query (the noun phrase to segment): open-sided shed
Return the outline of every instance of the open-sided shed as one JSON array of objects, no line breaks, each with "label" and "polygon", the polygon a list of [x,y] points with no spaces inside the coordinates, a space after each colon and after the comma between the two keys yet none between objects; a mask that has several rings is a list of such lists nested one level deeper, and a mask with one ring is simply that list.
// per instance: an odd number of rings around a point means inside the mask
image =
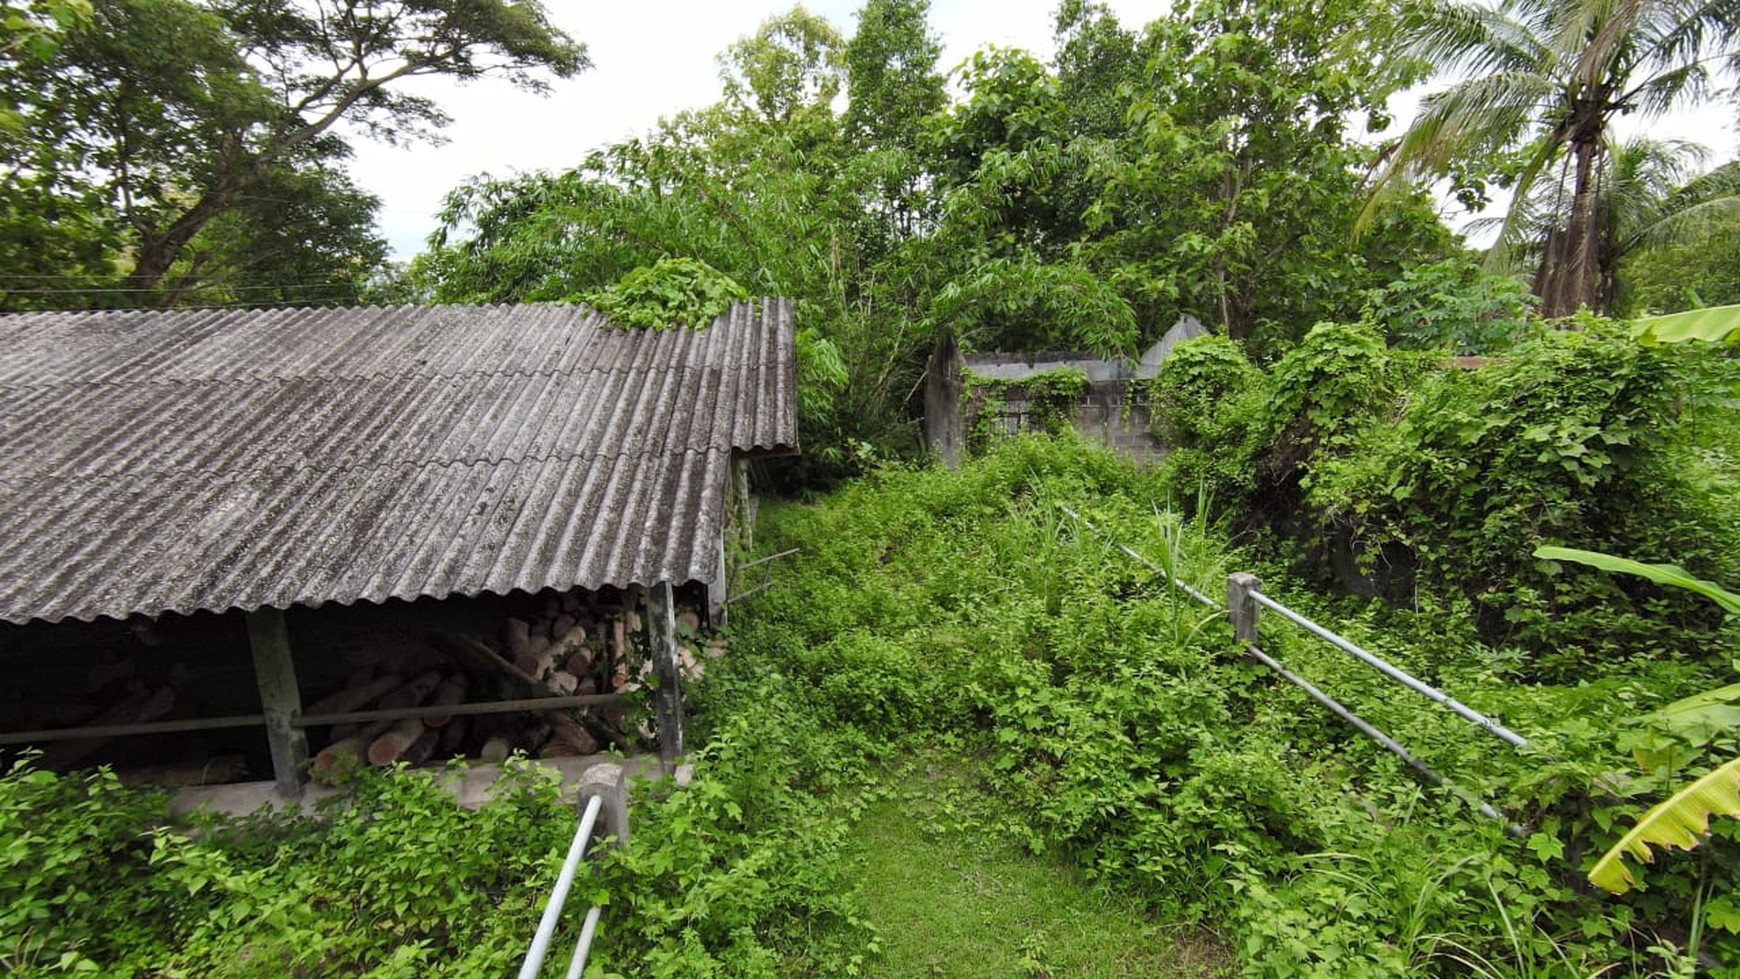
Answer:
[{"label": "open-sided shed", "polygon": [[295,607],[556,590],[643,587],[654,631],[671,616],[672,587],[703,583],[715,605],[725,597],[728,509],[746,491],[745,459],[797,451],[792,310],[787,300],[739,303],[705,329],[619,329],[585,306],[551,304],[327,309],[53,312],[0,316],[0,581],[0,622],[35,624],[239,610],[245,614],[261,687],[263,715],[232,720],[266,725],[281,789],[293,792],[302,753],[295,662],[281,613]]}]

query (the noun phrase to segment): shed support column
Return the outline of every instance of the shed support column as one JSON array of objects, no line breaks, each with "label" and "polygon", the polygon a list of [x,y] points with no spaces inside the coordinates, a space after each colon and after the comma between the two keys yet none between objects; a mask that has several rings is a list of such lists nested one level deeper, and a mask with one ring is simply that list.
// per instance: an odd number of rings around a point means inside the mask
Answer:
[{"label": "shed support column", "polygon": [[247,614],[246,627],[254,663],[275,777],[276,791],[287,800],[301,799],[307,757],[307,741],[303,730],[295,723],[301,712],[300,695],[283,611],[271,608],[263,608]]},{"label": "shed support column", "polygon": [[655,703],[661,761],[669,771],[684,752],[682,726],[682,698],[677,659],[677,644],[674,615],[674,589],[670,582],[657,582],[647,590],[648,630],[650,648],[658,683]]},{"label": "shed support column", "polygon": [[726,601],[728,597],[728,570],[726,554],[727,548],[723,535],[719,548],[714,580],[708,583],[708,620],[714,628],[721,629],[726,625],[728,612]]}]

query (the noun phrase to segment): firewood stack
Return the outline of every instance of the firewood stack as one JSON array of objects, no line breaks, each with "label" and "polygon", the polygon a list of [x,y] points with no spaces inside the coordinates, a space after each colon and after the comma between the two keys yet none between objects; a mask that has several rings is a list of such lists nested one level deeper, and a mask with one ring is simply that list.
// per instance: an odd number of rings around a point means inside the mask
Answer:
[{"label": "firewood stack", "polygon": [[[430,635],[435,660],[415,675],[363,670],[348,678],[340,688],[303,706],[303,713],[311,715],[405,707],[555,696],[630,693],[645,687],[650,669],[640,615],[631,594],[625,601],[602,605],[576,593],[546,595],[506,621],[488,642],[474,635]],[[310,731],[311,746],[321,745],[311,764],[314,779],[329,782],[364,765],[420,764],[434,758],[469,756],[496,763],[515,751],[545,758],[593,754],[608,746],[634,747],[622,733],[623,705],[607,704],[596,708],[386,720]],[[680,663],[686,680],[700,677],[702,670],[700,615],[690,610],[679,613]],[[705,646],[707,657],[722,654],[723,640],[715,638]]]}]

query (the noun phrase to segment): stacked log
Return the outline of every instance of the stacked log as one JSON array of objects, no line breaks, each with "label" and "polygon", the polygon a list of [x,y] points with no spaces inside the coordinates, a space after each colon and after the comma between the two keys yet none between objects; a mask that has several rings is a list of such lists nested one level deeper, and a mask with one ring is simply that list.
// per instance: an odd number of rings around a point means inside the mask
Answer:
[{"label": "stacked log", "polygon": [[[638,589],[626,592],[622,601],[605,602],[579,590],[565,594],[546,593],[520,605],[516,614],[503,618],[494,636],[450,634],[428,635],[433,662],[397,664],[403,672],[348,677],[342,687],[304,707],[305,714],[333,714],[580,694],[629,693],[646,688],[649,658],[644,651]],[[415,764],[462,755],[497,763],[518,750],[537,757],[588,756],[608,744],[628,751],[635,746],[622,733],[622,706],[613,703],[586,710],[529,711],[522,714],[469,716],[438,713],[426,716],[369,721],[335,726],[311,765],[316,779],[328,782],[365,765]],[[699,679],[707,661],[723,653],[723,640],[704,636],[700,612],[687,608],[677,614],[679,669],[686,680]]]}]

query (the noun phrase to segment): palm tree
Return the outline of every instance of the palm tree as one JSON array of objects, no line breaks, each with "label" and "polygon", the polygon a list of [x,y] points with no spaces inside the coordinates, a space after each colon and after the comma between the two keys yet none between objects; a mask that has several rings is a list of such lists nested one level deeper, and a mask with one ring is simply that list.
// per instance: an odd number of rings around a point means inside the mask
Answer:
[{"label": "palm tree", "polygon": [[1564,205],[1556,241],[1540,251],[1541,268],[1535,279],[1543,316],[1563,316],[1585,305],[1604,312],[1601,258],[1612,225],[1600,214],[1599,201],[1612,173],[1611,130],[1621,115],[1657,116],[1710,95],[1714,73],[1730,58],[1740,19],[1740,0],[1501,0],[1496,7],[1468,0],[1423,0],[1401,33],[1404,58],[1460,80],[1424,98],[1421,113],[1389,152],[1377,176],[1373,201],[1404,188],[1410,178],[1444,176],[1454,166],[1490,166],[1496,159],[1514,160],[1513,204],[1490,258],[1501,265],[1518,241],[1539,181],[1552,180]]},{"label": "palm tree", "polygon": [[[1730,233],[1740,218],[1740,160],[1707,171],[1708,149],[1688,141],[1634,137],[1626,140],[1610,139],[1602,154],[1605,164],[1595,192],[1593,211],[1597,232],[1595,293],[1588,304],[1597,311],[1610,309],[1618,292],[1620,268],[1625,260],[1655,250],[1707,240],[1710,235]],[[1571,258],[1571,243],[1567,235],[1569,208],[1565,184],[1539,183],[1526,199],[1515,199],[1507,216],[1471,222],[1470,231],[1483,232],[1510,226],[1512,236],[1521,241],[1521,257],[1535,268],[1534,289],[1544,296],[1549,272]]]}]

